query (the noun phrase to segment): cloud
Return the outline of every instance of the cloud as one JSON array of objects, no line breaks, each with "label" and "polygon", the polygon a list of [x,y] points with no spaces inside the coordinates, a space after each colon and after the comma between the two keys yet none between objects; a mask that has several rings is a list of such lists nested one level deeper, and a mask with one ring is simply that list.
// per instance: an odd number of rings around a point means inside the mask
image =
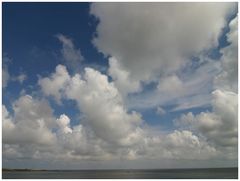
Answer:
[{"label": "cloud", "polygon": [[8,68],[10,63],[11,63],[11,60],[8,56],[4,55],[3,58],[2,76],[2,87],[5,88],[6,88],[9,82],[12,81],[17,81],[22,84],[24,80],[25,81],[27,79],[27,75],[24,73],[20,73],[18,76],[10,75]]},{"label": "cloud", "polygon": [[185,115],[184,115],[179,119],[175,121],[177,126],[183,126],[196,132],[207,138],[208,141],[213,144],[221,150],[225,153],[224,156],[228,156],[232,158],[237,158],[238,131],[238,105],[237,82],[237,50],[236,38],[237,26],[236,27],[237,20],[236,16],[230,23],[230,32],[227,34],[230,45],[222,49],[223,55],[221,59],[222,65],[222,71],[217,75],[215,80],[214,85],[217,89],[212,92],[212,98],[211,102],[213,111],[209,112],[202,112],[194,116],[191,112]]},{"label": "cloud", "polygon": [[198,159],[207,159],[211,157],[217,156],[217,150],[206,142],[196,135],[194,135],[191,131],[185,130],[181,131],[175,130],[174,132],[166,136],[166,142],[165,149],[166,147],[170,150],[170,156],[173,158],[178,159],[182,158],[183,159],[194,159],[197,157],[201,157]]},{"label": "cloud", "polygon": [[199,66],[193,70],[191,68],[193,63],[189,63],[183,70],[179,75],[173,74],[166,76],[162,76],[157,83],[156,87],[147,91],[138,93],[129,97],[126,101],[128,108],[143,109],[154,108],[158,106],[169,105],[175,106],[169,111],[175,111],[187,109],[196,107],[209,106],[211,103],[211,93],[213,89],[213,83],[212,83],[216,76],[222,69],[219,62],[202,57],[198,62]]},{"label": "cloud", "polygon": [[64,133],[71,133],[72,131],[73,130],[69,127],[70,121],[69,117],[67,115],[63,114],[63,116],[62,114],[58,120],[57,118],[57,123],[60,128],[60,131]]},{"label": "cloud", "polygon": [[213,97],[212,101],[213,111],[211,112],[202,112],[194,116],[191,112],[185,115],[182,115],[179,119],[175,121],[176,126],[184,126],[185,129],[193,130],[196,132],[198,132],[208,139],[208,141],[222,147],[233,147],[237,146],[237,104],[238,106],[237,99],[237,94],[230,92],[223,91],[219,90],[213,91]]},{"label": "cloud", "polygon": [[80,64],[84,59],[84,58],[81,53],[80,49],[76,49],[76,48],[73,43],[73,41],[69,38],[61,34],[59,34],[56,36],[58,40],[62,43],[62,46],[61,53],[64,59],[65,60],[68,67],[75,71],[80,69]]},{"label": "cloud", "polygon": [[161,78],[157,87],[158,91],[162,92],[163,94],[166,93],[164,94],[168,93],[166,94],[172,94],[172,92],[178,92],[178,93],[182,91],[183,89],[183,84],[181,80],[175,75],[171,75],[171,76]]},{"label": "cloud", "polygon": [[224,88],[225,90],[237,92],[238,86],[238,75],[237,77],[238,71],[238,40],[238,22],[238,18],[236,17],[229,23],[230,31],[227,36],[227,39],[230,44],[230,45],[222,49],[221,52],[223,54],[221,59],[222,67],[223,68],[221,73],[215,78],[215,87],[218,88]]},{"label": "cloud", "polygon": [[156,110],[156,112],[158,115],[162,115],[166,114],[166,112],[162,107],[158,106]]},{"label": "cloud", "polygon": [[110,58],[109,59],[109,67],[108,71],[109,75],[113,78],[114,82],[120,93],[124,96],[125,96],[129,93],[132,93],[137,92],[141,90],[141,86],[139,82],[131,79],[130,74],[129,72],[125,70],[119,65],[118,60],[113,57],[112,57]]},{"label": "cloud", "polygon": [[10,77],[7,69],[2,69],[2,84],[3,88],[7,87],[7,85],[9,81],[9,79]]},{"label": "cloud", "polygon": [[[68,131],[60,131],[58,137],[59,145],[63,145],[64,150],[67,151],[72,150],[69,156],[70,158],[85,159],[104,159],[106,160],[119,158],[133,160],[141,158],[147,159],[152,158],[165,159],[163,158],[176,159],[182,159],[198,157],[200,159],[207,158],[217,154],[217,151],[203,139],[187,130],[182,132],[177,130],[173,132],[162,134],[154,132],[150,129],[144,126],[144,121],[139,113],[127,111],[124,104],[121,94],[115,86],[114,82],[110,82],[107,77],[107,76],[91,68],[85,68],[84,75],[76,74],[71,76],[66,72],[66,77],[70,77],[60,84],[58,88],[63,87],[61,96],[65,99],[71,99],[77,102],[80,111],[84,116],[84,117],[80,124],[72,128],[69,127],[70,120],[66,116],[62,115],[57,121],[60,126],[60,130],[67,128]],[[58,68],[63,66],[58,65],[55,72],[49,77],[55,77],[58,72]],[[191,148],[197,149],[193,152],[191,149],[192,156],[188,155],[191,154],[187,150]],[[182,135],[181,142],[176,142],[175,139],[179,139]],[[81,142],[81,147],[77,146],[76,142]],[[94,150],[99,150],[98,152],[92,151],[94,146]],[[52,84],[55,84],[52,78]],[[162,151],[161,155],[157,154]],[[201,153],[198,152],[202,149]]]},{"label": "cloud", "polygon": [[27,75],[24,73],[20,73],[18,76],[14,77],[11,78],[12,81],[17,81],[22,84],[27,78]]},{"label": "cloud", "polygon": [[[55,96],[59,101],[61,95],[60,90],[62,89],[63,96],[66,98],[75,100],[78,104],[81,111],[86,117],[88,123],[94,131],[96,135],[105,140],[119,143],[123,141],[128,139],[128,135],[130,136],[133,131],[134,133],[132,126],[141,122],[141,117],[137,113],[133,112],[129,114],[123,105],[123,101],[121,96],[116,88],[113,83],[108,82],[108,77],[91,68],[85,68],[85,73],[82,78],[80,74],[76,74],[71,78],[64,66],[58,65],[56,68],[56,72],[51,75],[51,78],[44,78],[39,80],[42,89],[46,95],[51,95]],[[115,124],[118,124],[118,127],[115,127]],[[50,84],[53,88],[51,90]],[[95,110],[93,114],[93,110]]]},{"label": "cloud", "polygon": [[205,136],[206,136],[217,144],[223,146],[237,146],[237,131],[238,133],[237,124],[237,106],[238,108],[237,94],[230,92],[223,91],[219,90],[217,90],[213,92],[213,113],[201,113],[201,114],[197,116],[199,130],[201,130]]},{"label": "cloud", "polygon": [[48,96],[53,96],[56,101],[60,104],[61,102],[61,90],[65,88],[64,87],[66,83],[70,78],[65,66],[59,65],[56,68],[56,73],[51,75],[50,77],[46,77],[41,79],[39,79],[38,83],[40,86],[44,94]]},{"label": "cloud", "polygon": [[5,106],[2,107],[3,115],[3,143],[14,144],[30,144],[51,145],[55,141],[55,137],[51,130],[54,125],[54,118],[52,114],[52,110],[46,101],[42,100],[37,100],[28,95],[24,95],[14,102],[13,106],[14,116],[10,116]]},{"label": "cloud", "polygon": [[8,71],[8,65],[10,61],[11,63],[11,61],[7,56],[3,56],[3,59],[2,64],[3,62],[2,71],[2,87],[5,88],[6,88],[11,78],[10,79],[10,75]]},{"label": "cloud", "polygon": [[[210,94],[213,90],[213,80],[221,70],[220,62],[211,60],[206,57],[206,52],[213,48],[218,47],[218,40],[222,33],[222,29],[227,26],[227,19],[234,11],[236,7],[236,3],[126,3],[92,3],[90,11],[99,21],[96,31],[97,35],[92,41],[99,51],[106,56],[114,57],[109,59],[109,74],[113,79],[118,89],[123,95],[133,92],[125,101],[129,109],[146,109],[153,108],[164,105],[175,105],[174,111],[210,105]],[[158,86],[148,89],[145,85],[158,83]],[[191,58],[196,56],[196,59]]]},{"label": "cloud", "polygon": [[222,29],[226,24],[226,18],[232,11],[236,4],[232,3],[93,3],[90,10],[93,15],[100,20],[97,29],[97,35],[93,40],[93,44],[102,52],[106,55],[114,56],[118,60],[118,64],[130,74],[131,78],[137,81],[141,80],[145,81],[154,80],[158,75],[173,73],[184,65],[189,61],[188,57],[210,48],[218,46],[218,37],[220,36]]}]

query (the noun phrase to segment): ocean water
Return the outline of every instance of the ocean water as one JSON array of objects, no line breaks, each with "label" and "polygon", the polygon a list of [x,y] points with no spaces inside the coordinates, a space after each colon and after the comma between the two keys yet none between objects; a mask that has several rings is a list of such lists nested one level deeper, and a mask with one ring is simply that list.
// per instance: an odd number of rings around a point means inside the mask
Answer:
[{"label": "ocean water", "polygon": [[238,179],[238,168],[212,168],[210,169],[173,169],[139,170],[68,170],[36,171],[2,171],[2,179],[111,179],[169,179],[206,179]]}]

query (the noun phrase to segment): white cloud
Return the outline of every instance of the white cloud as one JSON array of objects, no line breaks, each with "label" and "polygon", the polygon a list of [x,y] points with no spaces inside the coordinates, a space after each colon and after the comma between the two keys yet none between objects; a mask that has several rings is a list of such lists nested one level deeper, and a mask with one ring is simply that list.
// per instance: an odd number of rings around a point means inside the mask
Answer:
[{"label": "white cloud", "polygon": [[159,75],[172,73],[188,62],[188,56],[198,53],[202,51],[218,45],[218,38],[221,33],[222,29],[226,24],[226,18],[232,11],[236,4],[232,3],[93,3],[91,6],[91,13],[99,19],[100,21],[97,27],[97,36],[93,40],[94,45],[102,52],[106,55],[114,56],[119,62],[123,69],[130,73],[131,78],[137,81],[142,80],[146,81],[154,79]]},{"label": "white cloud", "polygon": [[[85,73],[83,78],[78,74],[72,77],[70,81],[68,86],[66,86],[65,93],[67,97],[71,99],[76,100],[82,113],[86,116],[87,123],[89,124],[94,131],[96,135],[105,140],[108,141],[120,144],[124,144],[125,141],[131,133],[135,131],[133,125],[137,125],[141,120],[140,115],[134,112],[128,113],[123,104],[121,96],[116,88],[112,82],[109,82],[107,76],[102,74],[94,69],[89,68],[85,68]],[[116,127],[115,125],[119,125]]]},{"label": "white cloud", "polygon": [[[59,64],[56,68],[56,72],[49,77],[39,79],[39,83],[43,91],[47,95],[51,95],[55,97],[57,101],[61,99],[61,96],[65,98],[75,100],[78,104],[80,110],[86,118],[86,124],[90,125],[96,135],[106,141],[109,141],[118,144],[132,144],[128,143],[132,134],[135,130],[135,125],[138,125],[141,121],[141,117],[138,113],[134,112],[128,113],[123,103],[122,97],[116,88],[113,82],[109,82],[107,76],[91,68],[85,68],[85,73],[83,77],[79,74],[75,74],[72,78],[68,73],[65,67]],[[118,127],[114,126],[118,123]]]},{"label": "white cloud", "polygon": [[178,127],[182,127],[197,132],[201,134],[208,139],[208,141],[213,143],[218,146],[227,147],[237,147],[237,105],[238,105],[237,100],[237,94],[230,92],[217,90],[213,92],[213,97],[212,101],[213,111],[211,112],[202,112],[195,116],[190,112],[187,114],[182,115],[179,119],[175,120],[175,125]]},{"label": "white cloud", "polygon": [[75,70],[79,70],[80,68],[80,64],[84,59],[84,58],[81,53],[80,49],[76,49],[76,48],[73,43],[73,41],[69,38],[61,34],[59,34],[56,36],[58,39],[62,44],[62,47],[61,52],[63,57],[66,62],[67,66],[72,69]]},{"label": "white cloud", "polygon": [[3,106],[3,143],[14,144],[28,144],[26,143],[35,144],[42,144],[51,145],[55,141],[55,137],[51,130],[54,125],[54,118],[52,114],[52,110],[49,106],[47,102],[43,100],[37,100],[28,95],[24,95],[26,96],[21,96],[18,100],[14,102],[13,107],[14,112],[14,116],[10,116],[5,106]]},{"label": "white cloud", "polygon": [[172,133],[167,135],[166,138],[165,142],[166,142],[165,148],[167,147],[170,151],[169,150],[171,158],[179,159],[183,158],[184,159],[196,159],[194,158],[203,159],[207,159],[211,157],[213,157],[217,155],[217,153],[216,149],[200,138],[192,133],[192,132],[187,130],[179,131],[176,130]]},{"label": "white cloud", "polygon": [[238,108],[237,94],[230,92],[218,90],[217,90],[213,92],[213,113],[202,113],[196,117],[198,121],[198,125],[199,129],[203,132],[203,135],[209,138],[209,140],[213,141],[217,144],[223,146],[237,146],[237,131],[238,133],[237,124],[237,106]]},{"label": "white cloud", "polygon": [[45,95],[49,96],[53,96],[58,103],[60,104],[61,102],[61,90],[64,89],[65,85],[65,84],[70,78],[67,71],[66,67],[61,65],[58,65],[56,68],[56,73],[51,75],[48,79],[48,77],[40,79],[39,79],[38,83],[41,87],[42,90]]},{"label": "white cloud", "polygon": [[57,118],[57,123],[60,128],[60,131],[64,133],[71,133],[72,131],[72,130],[69,125],[70,124],[70,120],[68,116],[64,114],[60,116],[58,120]]},{"label": "white cloud", "polygon": [[125,96],[129,93],[137,92],[141,90],[141,87],[140,82],[133,80],[132,80],[129,72],[123,69],[122,68],[119,64],[118,60],[113,57],[112,57],[110,58],[109,59],[109,70],[108,68],[109,75],[113,78],[114,82],[120,93],[124,96]]},{"label": "white cloud", "polygon": [[15,127],[14,123],[12,122],[12,118],[9,114],[9,113],[4,105],[2,105],[2,119],[3,123],[2,121],[3,133],[3,139],[6,134],[7,133],[13,130]]}]

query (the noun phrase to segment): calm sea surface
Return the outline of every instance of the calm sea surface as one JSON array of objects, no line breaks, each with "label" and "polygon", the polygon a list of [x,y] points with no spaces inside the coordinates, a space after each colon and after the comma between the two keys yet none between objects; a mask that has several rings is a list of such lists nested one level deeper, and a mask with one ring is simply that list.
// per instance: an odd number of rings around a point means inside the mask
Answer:
[{"label": "calm sea surface", "polygon": [[149,170],[83,170],[70,170],[58,171],[60,170],[54,171],[3,171],[2,179],[7,179],[82,179],[106,179],[110,178],[115,179],[113,178],[120,179],[154,179],[187,178],[191,178],[200,179],[209,178],[222,179],[233,178],[238,179],[238,168],[215,168],[213,169],[171,169]]}]

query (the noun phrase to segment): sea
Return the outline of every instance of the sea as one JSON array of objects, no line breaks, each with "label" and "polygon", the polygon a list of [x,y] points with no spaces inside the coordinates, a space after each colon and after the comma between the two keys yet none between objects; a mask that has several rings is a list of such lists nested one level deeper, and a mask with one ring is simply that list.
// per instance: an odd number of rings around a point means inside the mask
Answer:
[{"label": "sea", "polygon": [[207,169],[165,169],[143,170],[58,170],[36,171],[38,170],[30,171],[2,171],[2,179],[238,179],[238,168],[209,168]]}]

